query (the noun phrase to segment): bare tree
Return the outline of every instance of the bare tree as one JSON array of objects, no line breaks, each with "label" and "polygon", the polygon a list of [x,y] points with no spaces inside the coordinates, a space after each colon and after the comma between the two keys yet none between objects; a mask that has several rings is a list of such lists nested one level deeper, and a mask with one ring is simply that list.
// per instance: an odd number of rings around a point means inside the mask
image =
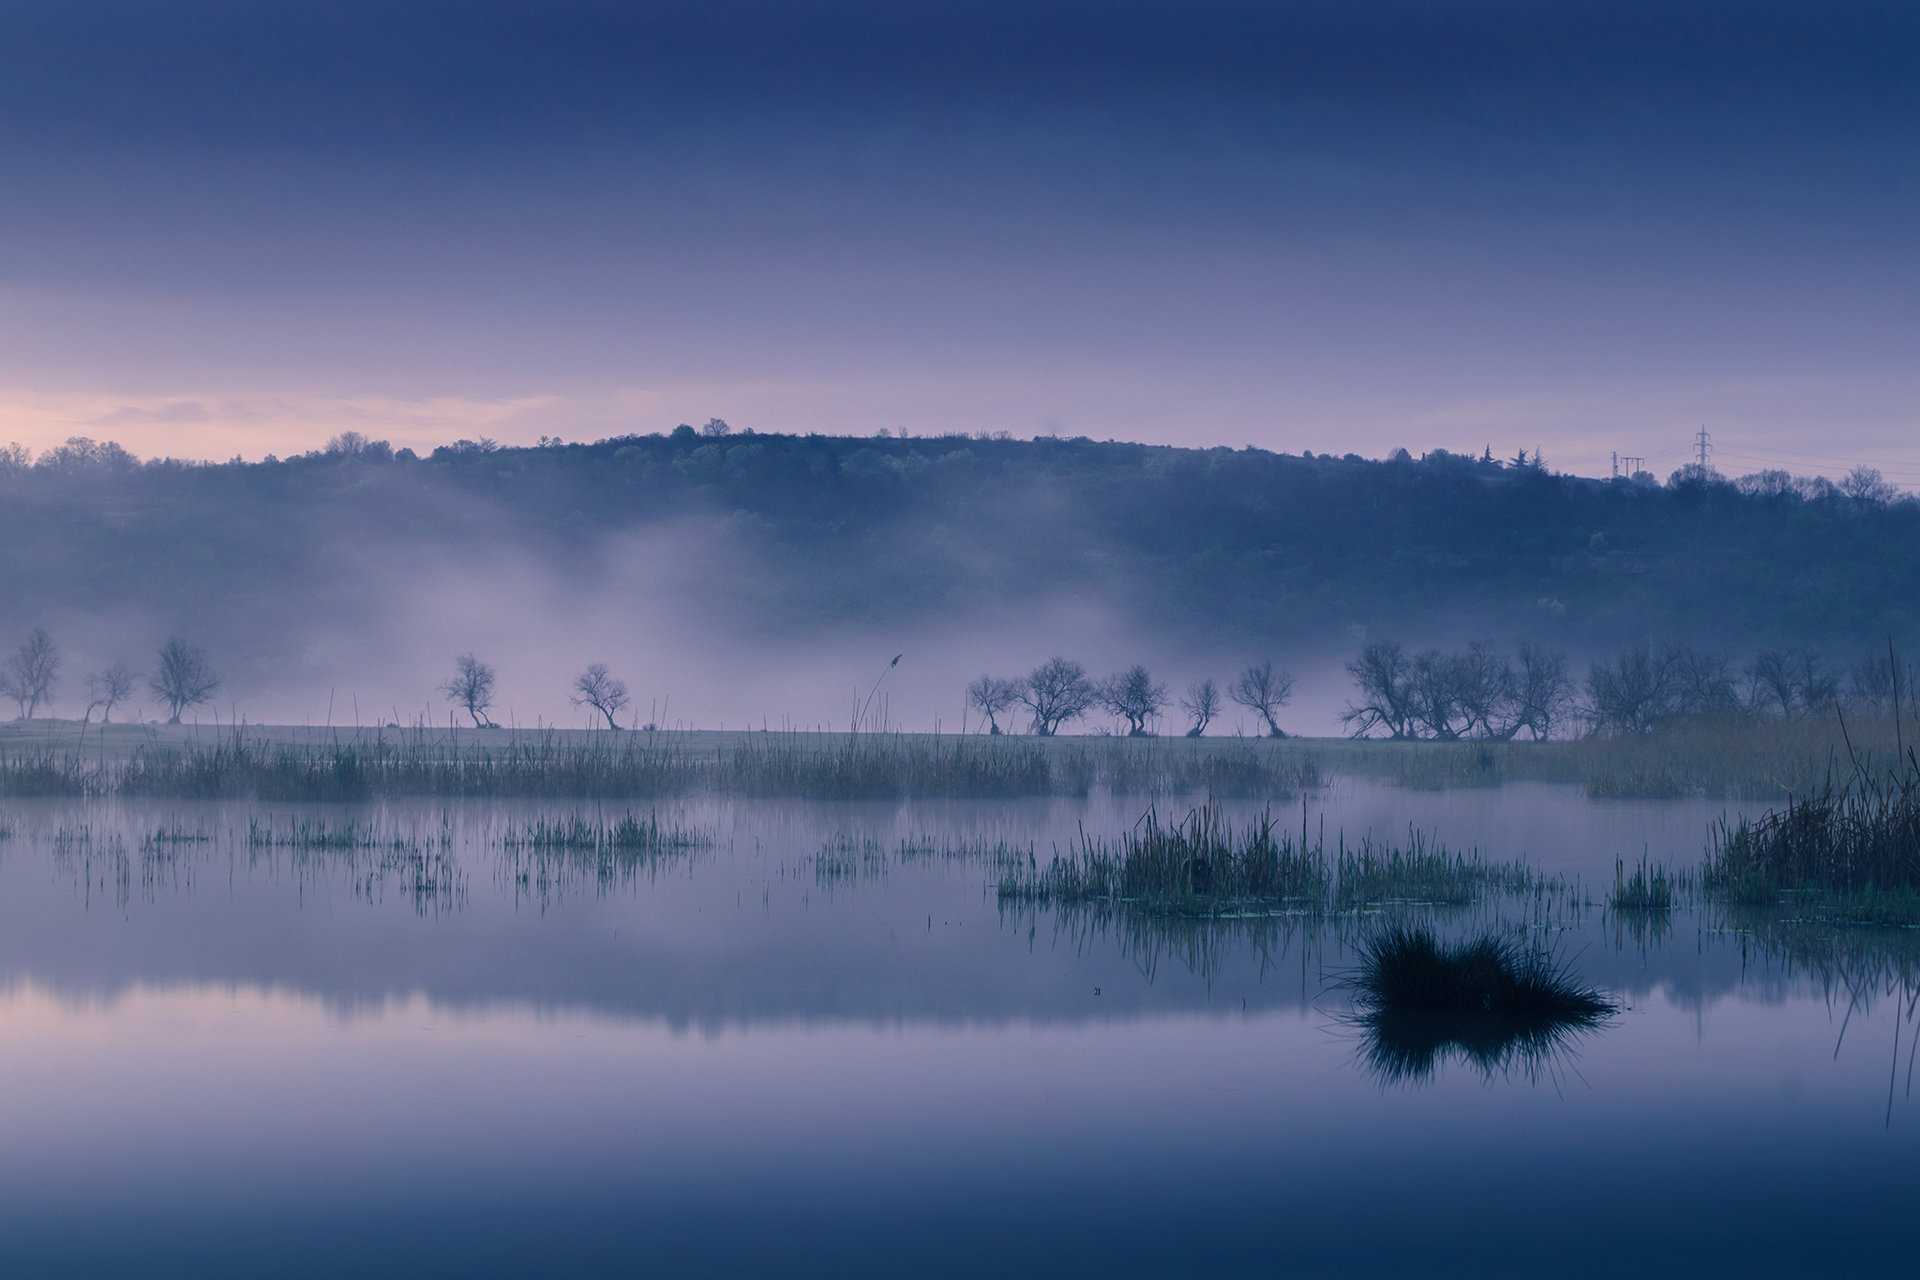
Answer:
[{"label": "bare tree", "polygon": [[1838,489],[1847,496],[1861,502],[1888,503],[1899,497],[1899,490],[1885,479],[1878,469],[1863,465],[1856,467],[1840,480]]},{"label": "bare tree", "polygon": [[1672,711],[1682,715],[1724,715],[1740,712],[1741,704],[1733,674],[1726,660],[1718,655],[1683,646],[1670,648],[1666,652],[1670,668]]},{"label": "bare tree", "polygon": [[1465,653],[1450,656],[1445,662],[1446,696],[1460,723],[1455,737],[1477,734],[1499,740],[1509,740],[1517,734],[1520,724],[1516,716],[1516,675],[1512,662],[1487,642],[1474,642]]},{"label": "bare tree", "polygon": [[1186,735],[1195,738],[1204,736],[1206,729],[1220,711],[1220,692],[1213,678],[1207,677],[1190,683],[1185,695],[1180,698],[1179,705],[1193,722]]},{"label": "bare tree", "polygon": [[1147,723],[1154,719],[1165,705],[1167,696],[1165,687],[1154,683],[1144,665],[1138,664],[1099,683],[1095,691],[1096,700],[1107,711],[1126,720],[1130,737],[1151,736]]},{"label": "bare tree", "polygon": [[1597,730],[1639,734],[1649,733],[1657,723],[1675,713],[1674,654],[1670,651],[1654,652],[1650,646],[1638,646],[1623,652],[1614,663],[1596,662],[1590,670],[1587,682],[1588,714]]},{"label": "bare tree", "polygon": [[495,727],[486,713],[494,704],[495,672],[490,666],[479,661],[471,652],[457,658],[455,674],[438,688],[449,700],[466,710],[472,718],[475,727]]},{"label": "bare tree", "polygon": [[1364,647],[1358,656],[1346,664],[1358,687],[1359,698],[1341,716],[1343,723],[1354,726],[1355,736],[1366,736],[1377,728],[1384,728],[1391,737],[1398,739],[1415,736],[1415,694],[1411,661],[1397,642],[1375,642]]},{"label": "bare tree", "polygon": [[997,723],[997,715],[1006,711],[1020,701],[1020,681],[1002,679],[983,674],[968,686],[966,693],[967,705],[979,711],[989,719],[989,734],[998,736],[1003,732]]},{"label": "bare tree", "polygon": [[31,718],[42,704],[48,700],[58,672],[58,652],[45,627],[36,627],[21,646],[0,665],[0,690],[18,703],[21,718]]},{"label": "bare tree", "polygon": [[1885,653],[1870,651],[1851,663],[1848,670],[1848,692],[1853,701],[1877,710],[1896,710],[1902,680],[1895,655],[1890,643]]},{"label": "bare tree", "polygon": [[1290,700],[1294,684],[1293,676],[1283,670],[1276,670],[1271,659],[1249,664],[1227,690],[1230,699],[1260,716],[1271,738],[1285,737],[1276,720],[1278,710]]},{"label": "bare tree", "polygon": [[1840,693],[1840,678],[1809,650],[1764,650],[1756,656],[1748,671],[1753,708],[1762,712],[1770,705],[1777,706],[1783,716],[1793,716],[1836,702]]},{"label": "bare tree", "polygon": [[1573,684],[1564,654],[1530,645],[1521,645],[1513,671],[1511,729],[1506,736],[1513,737],[1523,727],[1536,741],[1550,737],[1555,727],[1570,717],[1574,709]]},{"label": "bare tree", "polygon": [[147,682],[154,695],[168,706],[170,713],[169,723],[179,723],[184,710],[208,701],[220,682],[205,651],[172,637],[160,650],[157,665]]},{"label": "bare tree", "polygon": [[576,707],[589,706],[605,717],[610,729],[620,729],[615,715],[629,704],[629,690],[624,682],[613,677],[605,663],[591,663],[575,680],[573,686],[575,693],[570,698],[571,705]]},{"label": "bare tree", "polygon": [[1041,736],[1053,736],[1063,724],[1084,714],[1095,703],[1096,689],[1079,662],[1055,655],[1020,681],[1019,700],[1032,713],[1032,731]]},{"label": "bare tree", "polygon": [[85,677],[85,688],[88,701],[83,723],[89,721],[94,710],[102,710],[103,724],[110,723],[111,710],[131,696],[136,678],[134,672],[122,661],[103,670],[90,673]]}]

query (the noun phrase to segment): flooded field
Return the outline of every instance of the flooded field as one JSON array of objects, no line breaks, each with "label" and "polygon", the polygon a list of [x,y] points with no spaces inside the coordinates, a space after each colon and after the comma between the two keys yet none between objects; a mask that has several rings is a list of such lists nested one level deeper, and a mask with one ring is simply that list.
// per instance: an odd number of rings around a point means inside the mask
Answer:
[{"label": "flooded field", "polygon": [[[1004,877],[1198,803],[1181,796],[836,802],[690,796],[639,803],[405,799],[352,805],[27,797],[0,802],[0,1083],[0,1264],[13,1274],[510,1274],[514,1273],[1308,1275],[1641,1274],[1649,1265],[1759,1275],[1842,1274],[1903,1259],[1909,1182],[1920,1161],[1913,932],[1759,927],[1685,891],[1669,913],[1609,910],[1618,863],[1697,867],[1723,800],[1591,800],[1580,786],[1539,782],[1427,791],[1340,777],[1279,802],[1227,801],[1226,815],[1325,845],[1418,838],[1532,867],[1551,892],[1207,918],[1002,898]],[[1353,998],[1358,949],[1384,920],[1418,918],[1448,937],[1491,928],[1544,947],[1618,1007],[1598,1024],[1546,1039],[1368,1019]]]}]

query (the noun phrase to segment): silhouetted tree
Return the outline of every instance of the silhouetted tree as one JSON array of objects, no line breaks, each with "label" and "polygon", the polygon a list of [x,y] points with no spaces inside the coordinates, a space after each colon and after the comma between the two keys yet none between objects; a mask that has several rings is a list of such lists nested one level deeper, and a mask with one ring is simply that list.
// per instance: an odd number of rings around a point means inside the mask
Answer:
[{"label": "silhouetted tree", "polygon": [[1294,683],[1293,677],[1283,670],[1276,670],[1271,659],[1249,664],[1229,687],[1228,696],[1235,702],[1260,716],[1271,738],[1280,738],[1286,736],[1277,723],[1277,711],[1290,700]]},{"label": "silhouetted tree", "polygon": [[1757,712],[1775,706],[1784,717],[1799,714],[1838,701],[1841,680],[1810,651],[1771,649],[1758,653],[1748,669],[1752,705]]},{"label": "silhouetted tree", "polygon": [[1207,677],[1190,683],[1185,695],[1180,698],[1179,705],[1192,721],[1192,725],[1187,731],[1186,736],[1195,738],[1204,736],[1206,729],[1220,711],[1220,692],[1213,678]]},{"label": "silhouetted tree", "polygon": [[1906,682],[1896,664],[1897,660],[1890,646],[1886,651],[1871,651],[1849,663],[1847,684],[1849,696],[1856,702],[1878,710],[1897,710],[1895,704]]},{"label": "silhouetted tree", "polygon": [[1733,673],[1725,658],[1716,654],[1683,646],[1667,646],[1663,651],[1668,670],[1668,715],[1736,715],[1744,709]]},{"label": "silhouetted tree", "polygon": [[207,702],[220,683],[204,650],[172,637],[160,650],[156,667],[149,679],[149,688],[157,698],[168,706],[170,712],[169,723],[179,724],[184,709]]},{"label": "silhouetted tree", "polygon": [[625,683],[612,676],[606,663],[592,663],[573,681],[574,695],[569,698],[574,707],[589,706],[606,718],[609,728],[618,730],[621,726],[616,721],[616,713],[629,704],[629,692]]},{"label": "silhouetted tree", "polygon": [[448,699],[468,712],[472,719],[475,727],[494,727],[486,713],[494,705],[495,673],[490,666],[479,661],[471,652],[457,658],[455,674],[438,688]]},{"label": "silhouetted tree", "polygon": [[1597,731],[1644,734],[1675,712],[1675,654],[1666,650],[1657,653],[1648,645],[1625,650],[1614,662],[1594,662],[1587,679],[1588,715]]},{"label": "silhouetted tree", "polygon": [[1057,655],[1043,663],[1020,681],[1019,700],[1032,714],[1032,731],[1041,736],[1053,736],[1063,724],[1082,715],[1094,705],[1096,690],[1080,663]]},{"label": "silhouetted tree", "polygon": [[1125,719],[1130,737],[1149,736],[1148,722],[1157,717],[1166,702],[1166,688],[1155,684],[1144,666],[1136,665],[1101,682],[1095,687],[1095,697],[1099,704],[1110,713]]},{"label": "silhouetted tree", "polygon": [[1413,664],[1398,642],[1374,642],[1364,647],[1357,657],[1345,664],[1358,689],[1358,700],[1351,703],[1341,717],[1343,723],[1353,726],[1354,736],[1366,736],[1377,728],[1384,728],[1393,739],[1414,737],[1416,693],[1413,684]]},{"label": "silhouetted tree", "polygon": [[1537,740],[1549,738],[1556,727],[1570,718],[1574,710],[1574,690],[1565,654],[1526,644],[1520,647],[1512,676],[1512,728],[1505,736],[1512,737],[1523,727]]},{"label": "silhouetted tree", "polygon": [[988,718],[990,735],[999,735],[1003,732],[997,723],[997,715],[1006,711],[1020,701],[1020,681],[997,678],[984,674],[967,687],[966,696],[968,706],[979,711]]},{"label": "silhouetted tree", "polygon": [[36,627],[18,649],[0,665],[0,690],[18,703],[21,718],[31,718],[40,706],[49,699],[58,672],[58,652],[45,627]]},{"label": "silhouetted tree", "polygon": [[90,720],[92,712],[97,709],[102,711],[103,723],[109,723],[112,709],[131,696],[136,678],[134,672],[124,663],[116,663],[104,670],[89,673],[85,678],[85,688],[88,701],[83,723]]},{"label": "silhouetted tree", "polygon": [[1892,501],[1899,497],[1899,491],[1884,479],[1882,473],[1877,469],[1864,465],[1856,467],[1838,483],[1838,488],[1843,494],[1858,501],[1883,503]]}]

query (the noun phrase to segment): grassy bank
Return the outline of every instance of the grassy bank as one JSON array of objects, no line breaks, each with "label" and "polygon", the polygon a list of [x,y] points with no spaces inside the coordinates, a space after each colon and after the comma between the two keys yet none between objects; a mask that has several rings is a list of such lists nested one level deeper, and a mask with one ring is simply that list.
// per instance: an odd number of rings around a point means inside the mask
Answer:
[{"label": "grassy bank", "polygon": [[326,731],[246,728],[216,733],[119,726],[105,733],[15,727],[0,737],[0,795],[93,796],[334,802],[408,796],[507,798],[641,798],[695,793],[836,800],[923,798],[1007,799],[1039,796],[1196,794],[1284,799],[1319,785],[1323,777],[1314,753],[1254,740],[996,738],[952,735],[769,733],[382,730]]},{"label": "grassy bank", "polygon": [[94,795],[330,801],[413,795],[552,798],[640,798],[692,793],[827,799],[998,798],[1082,795],[1097,791],[1144,797],[1198,794],[1280,800],[1343,774],[1417,788],[1498,786],[1514,780],[1582,785],[1596,799],[1716,798],[1778,800],[1808,792],[1852,749],[1867,759],[1891,759],[1900,737],[1890,716],[1848,721],[1817,715],[1787,719],[1704,719],[1668,724],[1645,736],[1543,742],[1402,742],[1344,739],[1128,738],[713,731],[620,732],[573,730],[325,729],[277,726],[211,729],[148,725],[80,726],[72,722],[34,721],[0,725],[0,795]]}]

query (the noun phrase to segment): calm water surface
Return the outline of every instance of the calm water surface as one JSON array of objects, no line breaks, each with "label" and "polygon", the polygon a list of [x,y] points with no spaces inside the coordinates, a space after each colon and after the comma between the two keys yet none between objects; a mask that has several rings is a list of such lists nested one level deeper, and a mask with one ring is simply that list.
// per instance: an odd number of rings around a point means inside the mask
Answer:
[{"label": "calm water surface", "polygon": [[[976,857],[901,856],[899,840],[923,834],[1051,849],[1137,820],[1145,801],[881,806],[684,803],[661,817],[711,833],[712,845],[604,877],[584,864],[532,867],[500,847],[512,825],[567,806],[406,805],[272,814],[362,823],[425,854],[249,847],[262,807],[9,802],[0,854],[0,1264],[10,1274],[982,1274],[1230,1275],[1841,1274],[1902,1264],[1912,1251],[1904,1226],[1920,1158],[1911,994],[1864,969],[1820,976],[1686,911],[1651,939],[1594,910],[1556,922],[1557,949],[1628,1006],[1612,1024],[1546,1060],[1488,1072],[1453,1054],[1409,1080],[1376,1071],[1337,980],[1351,960],[1341,934],[1281,921],[1223,934],[1127,929],[998,908],[992,866]],[[1548,785],[1425,794],[1344,782],[1305,806],[1309,831],[1387,837],[1413,829],[1576,878],[1603,901],[1617,858],[1696,862],[1721,805],[1598,803]],[[162,827],[209,838],[142,847]]]}]

